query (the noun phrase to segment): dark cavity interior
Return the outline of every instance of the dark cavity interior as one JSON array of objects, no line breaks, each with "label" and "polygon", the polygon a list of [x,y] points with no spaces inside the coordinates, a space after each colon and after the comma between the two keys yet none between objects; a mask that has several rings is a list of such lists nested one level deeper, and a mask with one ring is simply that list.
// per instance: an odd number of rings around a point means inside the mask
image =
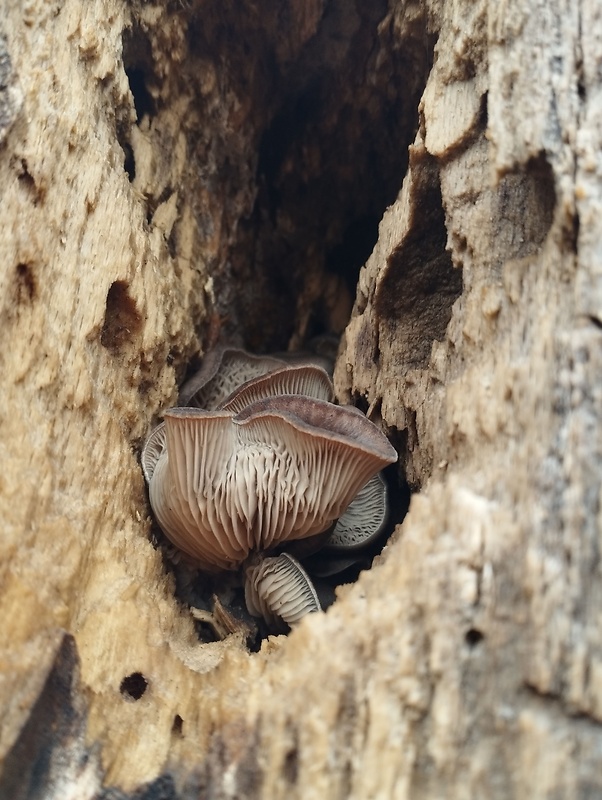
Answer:
[{"label": "dark cavity interior", "polygon": [[[316,335],[342,332],[351,313],[359,270],[373,249],[384,210],[398,195],[407,166],[408,151],[418,126],[418,104],[432,61],[434,37],[429,34],[425,10],[417,10],[400,21],[389,16],[385,0],[329,0],[308,4],[267,0],[251,6],[212,0],[201,3],[173,3],[170,7],[186,38],[186,54],[166,78],[157,64],[157,50],[163,46],[166,59],[171,56],[170,43],[135,27],[124,33],[124,65],[130,84],[137,120],[163,153],[174,146],[162,124],[162,113],[184,93],[191,101],[182,121],[190,153],[182,192],[189,197],[204,197],[205,205],[196,207],[200,255],[211,265],[220,333],[256,352],[299,348]],[[133,181],[137,171],[124,115],[116,130],[124,153],[124,168]],[[165,179],[154,197],[147,192],[149,222],[165,188]],[[178,250],[177,225],[169,245],[173,254]]]},{"label": "dark cavity interior", "polygon": [[247,290],[238,294],[235,306],[249,348],[257,350],[299,346],[314,335],[343,332],[353,303],[359,270],[370,254],[378,237],[378,224],[386,207],[396,199],[407,165],[407,145],[413,140],[418,123],[417,107],[430,59],[430,47],[424,30],[416,30],[416,38],[399,49],[394,43],[390,25],[382,24],[386,10],[385,3],[363,2],[358,3],[328,2],[317,32],[286,69],[272,68],[273,90],[258,141],[256,168],[256,198],[250,213],[241,220],[230,260],[235,277]]}]

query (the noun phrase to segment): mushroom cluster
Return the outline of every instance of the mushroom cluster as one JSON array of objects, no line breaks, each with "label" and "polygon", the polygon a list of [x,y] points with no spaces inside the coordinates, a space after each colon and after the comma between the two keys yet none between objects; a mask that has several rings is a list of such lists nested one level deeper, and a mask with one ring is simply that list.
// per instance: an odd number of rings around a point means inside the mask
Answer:
[{"label": "mushroom cluster", "polygon": [[322,547],[341,558],[362,547],[382,530],[386,517],[386,487],[379,471],[397,460],[397,453],[379,429],[354,407],[335,405],[329,373],[314,359],[254,356],[234,348],[220,348],[207,355],[202,368],[182,389],[179,406],[165,411],[164,420],[148,437],[142,453],[142,465],[155,518],[170,542],[204,571],[242,570],[247,608],[252,615],[264,618],[270,626],[292,625],[306,614],[321,609],[312,581],[297,559]]}]

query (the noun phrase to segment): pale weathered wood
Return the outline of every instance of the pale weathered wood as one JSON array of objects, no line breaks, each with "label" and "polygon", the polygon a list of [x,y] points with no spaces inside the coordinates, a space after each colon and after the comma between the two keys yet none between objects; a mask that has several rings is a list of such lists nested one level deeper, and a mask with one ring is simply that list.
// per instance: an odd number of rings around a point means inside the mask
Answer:
[{"label": "pale weathered wood", "polygon": [[[602,700],[600,539],[602,316],[601,280],[602,18],[597,2],[474,1],[376,4],[172,2],[154,5],[105,0],[11,3],[0,22],[0,303],[1,361],[0,464],[1,556],[0,785],[18,797],[123,799],[141,787],[175,797],[349,798],[592,797],[601,796]],[[327,212],[328,182],[336,177],[341,206],[361,215],[394,199],[370,183],[370,166],[385,173],[399,195],[383,215],[375,248],[362,271],[334,377],[340,398],[360,402],[389,431],[414,494],[408,514],[374,567],[345,589],[327,614],[310,616],[288,637],[273,637],[249,655],[240,636],[200,645],[188,610],[175,599],[173,578],[153,544],[137,449],[154,419],[175,400],[187,363],[224,332],[265,348],[301,342],[316,315],[339,332],[350,303],[343,277],[325,272],[327,250],[333,249],[352,213]],[[308,82],[333,74],[314,139],[283,125],[291,156],[255,177],[263,134]],[[356,203],[350,142],[369,204]],[[361,155],[379,135],[392,141],[369,161]],[[265,220],[257,228],[247,221],[257,196]],[[281,257],[282,285],[266,265]],[[39,736],[39,726],[54,727],[56,739]]]}]

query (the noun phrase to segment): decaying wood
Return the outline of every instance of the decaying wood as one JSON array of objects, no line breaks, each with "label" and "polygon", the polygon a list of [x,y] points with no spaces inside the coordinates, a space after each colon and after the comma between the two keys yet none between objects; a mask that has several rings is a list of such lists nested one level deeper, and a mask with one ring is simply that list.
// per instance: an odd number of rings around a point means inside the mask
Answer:
[{"label": "decaying wood", "polygon": [[[0,424],[1,588],[0,748],[2,796],[121,800],[131,796],[307,798],[593,797],[602,794],[602,644],[600,635],[602,284],[600,279],[602,106],[602,17],[597,3],[474,0],[343,4],[334,0],[242,2],[9,1],[0,24],[0,310],[2,393]],[[190,612],[174,595],[174,576],[151,541],[149,513],[138,456],[142,439],[165,408],[174,403],[188,365],[223,337],[265,350],[298,346],[314,333],[344,330],[335,376],[339,398],[357,403],[383,425],[400,452],[399,480],[414,490],[408,513],[372,569],[344,589],[327,613],[310,615],[289,637],[270,637],[258,653],[247,653],[242,635],[200,644]],[[379,210],[380,226],[374,251],[353,236]]]}]

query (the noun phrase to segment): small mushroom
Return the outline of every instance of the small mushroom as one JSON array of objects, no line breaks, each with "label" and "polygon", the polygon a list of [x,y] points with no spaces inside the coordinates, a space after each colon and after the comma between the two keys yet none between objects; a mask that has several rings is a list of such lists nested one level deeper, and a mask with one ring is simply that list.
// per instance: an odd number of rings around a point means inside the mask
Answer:
[{"label": "small mushroom", "polygon": [[324,545],[327,550],[345,555],[360,550],[377,538],[386,525],[388,509],[387,485],[381,473],[376,473],[358,493],[336,523],[331,535]]},{"label": "small mushroom", "polygon": [[331,381],[327,373],[320,367],[312,365],[303,365],[299,366],[286,366],[250,380],[241,386],[219,405],[219,409],[238,413],[252,403],[268,397],[288,395],[301,395],[327,401],[332,401],[334,392]]},{"label": "small mushroom", "polygon": [[337,406],[324,401],[302,396],[292,395],[266,398],[252,403],[236,414],[225,411],[209,412],[191,408],[173,408],[165,413],[166,445],[150,473],[149,496],[157,521],[170,541],[206,569],[237,569],[252,552],[266,552],[286,541],[306,538],[327,530],[349,504],[362,486],[380,469],[397,460],[397,453],[377,427],[355,408]]},{"label": "small mushroom", "polygon": [[185,383],[180,392],[179,405],[197,407],[213,410],[246,381],[287,365],[284,361],[275,357],[253,355],[239,348],[221,347],[212,350],[206,355],[201,369]]},{"label": "small mushroom", "polygon": [[266,557],[258,561],[253,561],[245,568],[245,597],[247,608],[251,615],[264,618],[271,627],[279,627],[282,621],[291,627],[309,612],[321,611],[321,604],[312,582],[297,560],[288,553],[284,553],[276,557]]},{"label": "small mushroom", "polygon": [[164,422],[155,427],[145,442],[141,455],[141,463],[144,476],[147,483],[149,485],[158,460],[165,449],[166,435]]}]

